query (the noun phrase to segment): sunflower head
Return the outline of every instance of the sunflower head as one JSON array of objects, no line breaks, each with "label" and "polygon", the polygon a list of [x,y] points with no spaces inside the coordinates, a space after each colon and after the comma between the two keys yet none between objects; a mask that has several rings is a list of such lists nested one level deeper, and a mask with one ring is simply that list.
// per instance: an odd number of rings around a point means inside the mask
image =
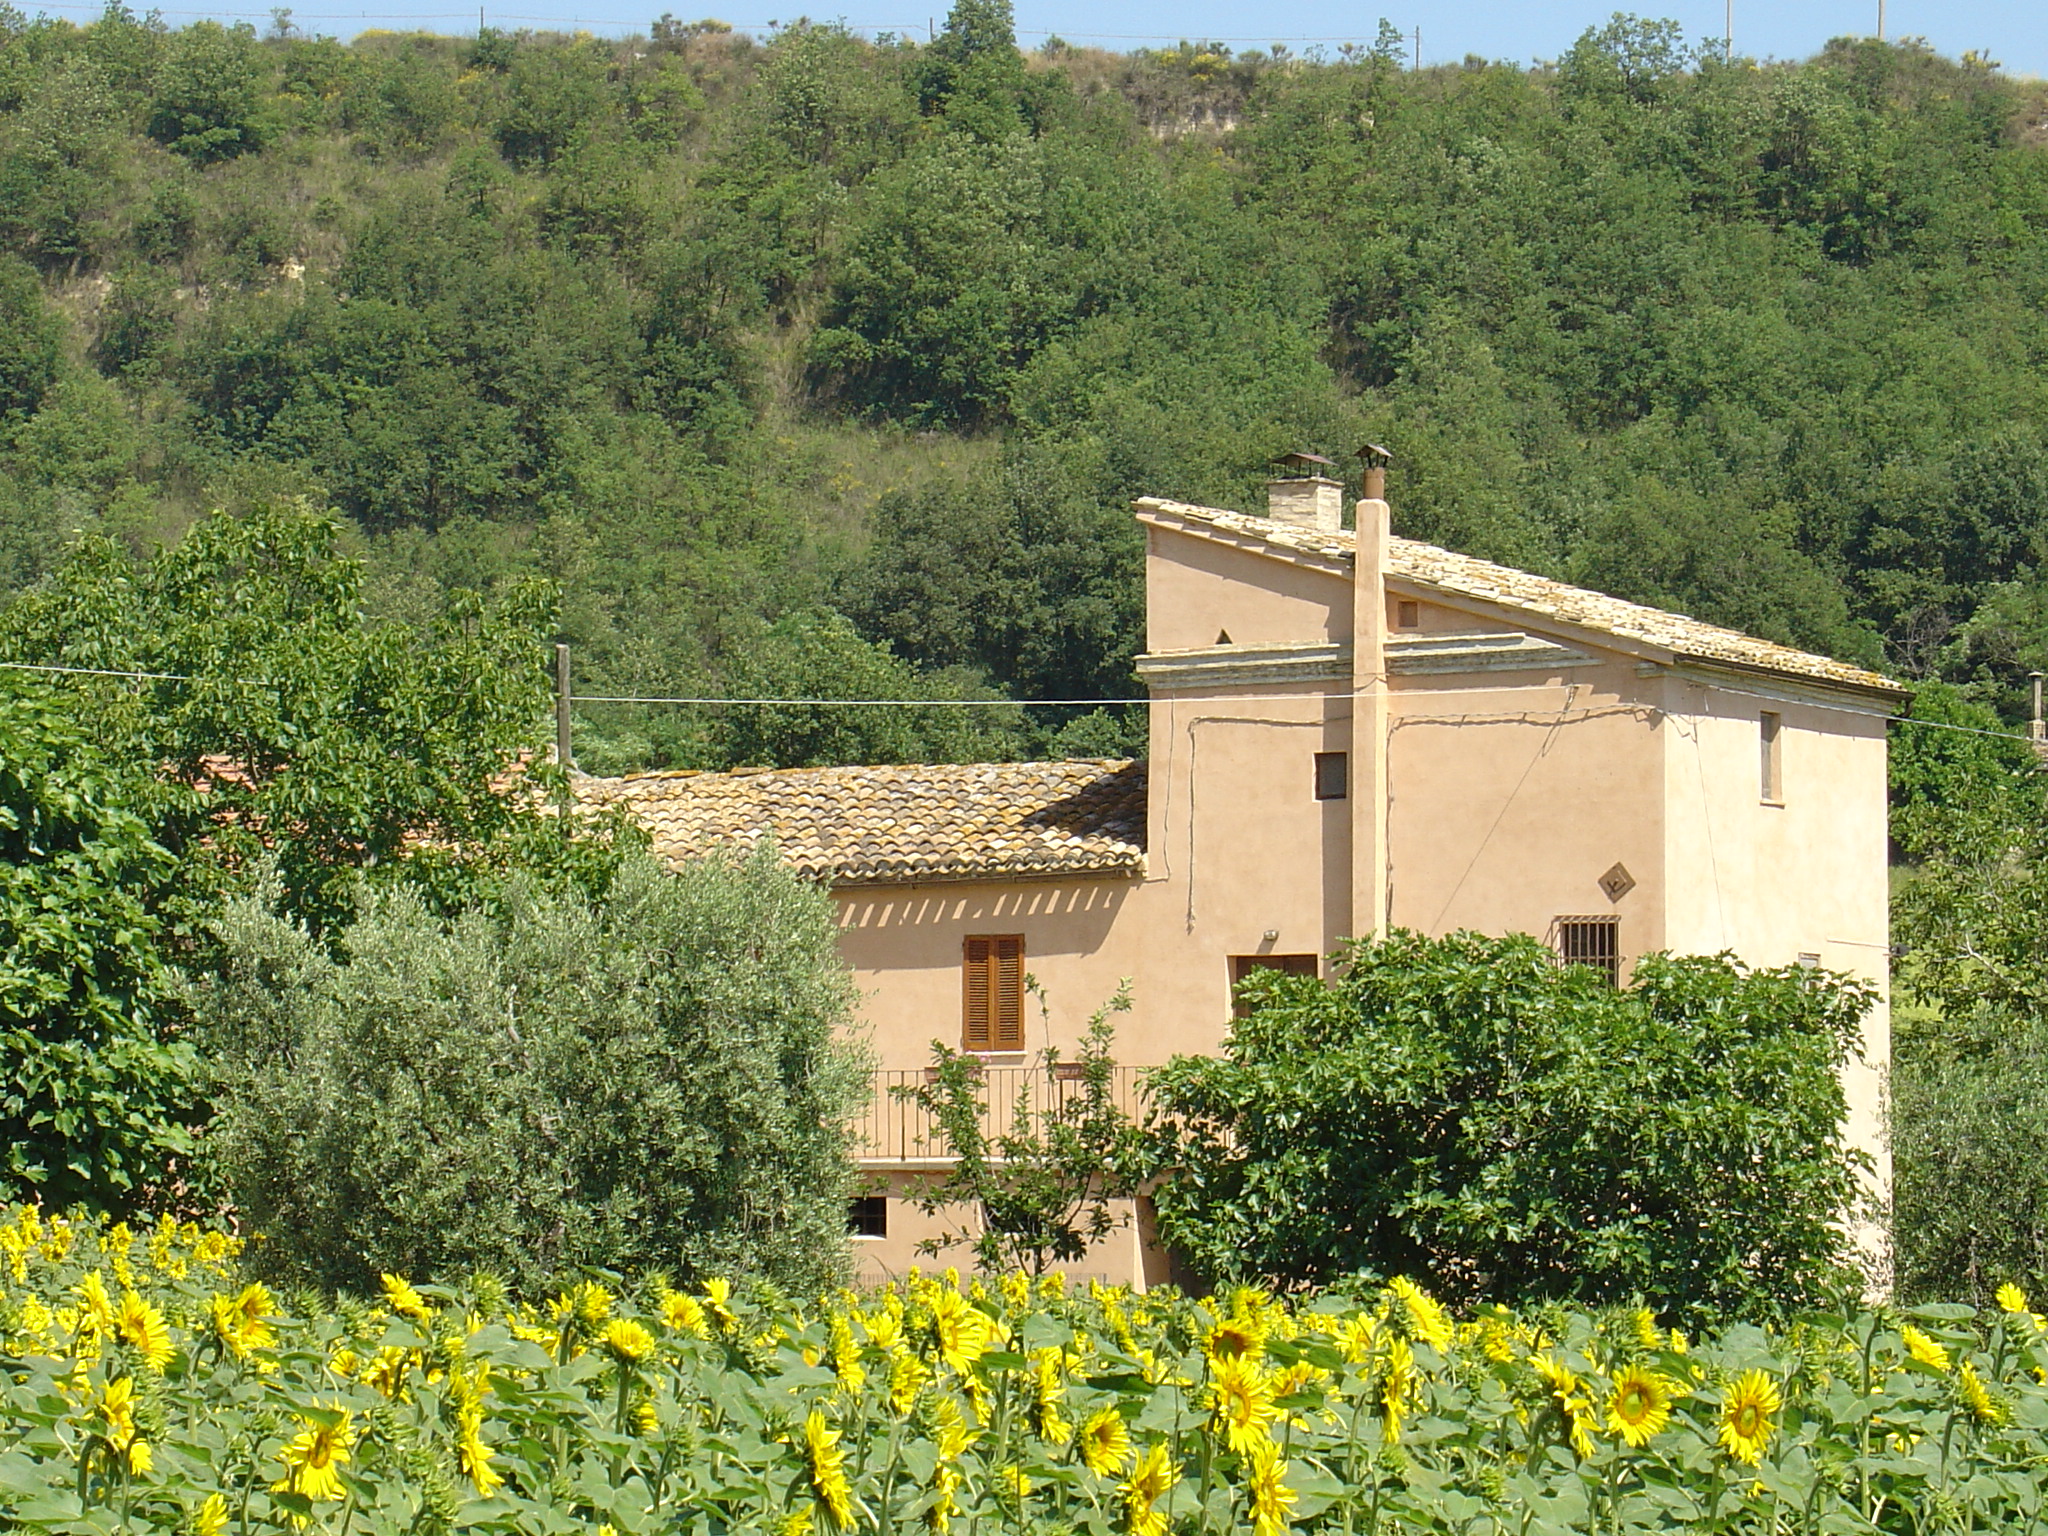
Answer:
[{"label": "sunflower head", "polygon": [[1631,1364],[1614,1374],[1608,1405],[1609,1428],[1633,1448],[1641,1448],[1668,1426],[1674,1393],[1672,1385],[1663,1378],[1638,1365]]},{"label": "sunflower head", "polygon": [[1761,1370],[1752,1369],[1742,1374],[1725,1392],[1717,1436],[1718,1442],[1731,1457],[1748,1466],[1757,1466],[1772,1433],[1774,1416],[1782,1406],[1782,1399],[1774,1380]]},{"label": "sunflower head", "polygon": [[1117,1408],[1112,1405],[1097,1410],[1082,1423],[1076,1438],[1077,1453],[1084,1466],[1095,1476],[1105,1478],[1117,1475],[1130,1463],[1131,1447],[1127,1424]]}]

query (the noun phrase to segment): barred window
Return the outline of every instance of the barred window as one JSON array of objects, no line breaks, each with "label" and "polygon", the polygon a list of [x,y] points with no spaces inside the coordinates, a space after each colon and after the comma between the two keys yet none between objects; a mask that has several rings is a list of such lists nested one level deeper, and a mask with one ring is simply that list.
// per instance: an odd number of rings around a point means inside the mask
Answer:
[{"label": "barred window", "polygon": [[1583,965],[1603,972],[1611,985],[1619,985],[1620,952],[1618,941],[1618,918],[1609,916],[1558,917],[1555,923],[1556,947],[1561,963]]}]

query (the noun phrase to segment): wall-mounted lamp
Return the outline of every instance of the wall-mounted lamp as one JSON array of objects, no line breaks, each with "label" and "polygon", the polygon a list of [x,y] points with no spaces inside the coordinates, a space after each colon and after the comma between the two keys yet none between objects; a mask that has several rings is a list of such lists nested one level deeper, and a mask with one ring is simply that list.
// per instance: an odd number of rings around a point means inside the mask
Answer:
[{"label": "wall-mounted lamp", "polygon": [[1263,942],[1270,943],[1276,942],[1279,936],[1279,929],[1268,928],[1263,934]]}]

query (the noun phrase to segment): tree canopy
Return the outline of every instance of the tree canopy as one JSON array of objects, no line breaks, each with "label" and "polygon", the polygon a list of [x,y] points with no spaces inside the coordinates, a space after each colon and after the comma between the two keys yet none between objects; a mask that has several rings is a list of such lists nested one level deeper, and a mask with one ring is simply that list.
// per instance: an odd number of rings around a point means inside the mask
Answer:
[{"label": "tree canopy", "polygon": [[1691,48],[1674,23],[1618,16],[1531,69],[1476,58],[1414,72],[1386,39],[1322,56],[1203,42],[1117,55],[1057,43],[1020,50],[1004,0],[961,0],[930,42],[798,21],[759,37],[667,19],[632,40],[487,30],[472,38],[366,32],[353,41],[108,12],[85,25],[0,10],[0,322],[0,595],[34,587],[81,532],[141,554],[209,515],[305,498],[337,509],[367,612],[424,630],[554,580],[581,691],[600,696],[795,695],[834,626],[845,684],[1019,700],[1023,716],[964,733],[926,709],[848,730],[819,719],[760,738],[692,706],[580,705],[590,767],[703,766],[831,752],[916,758],[1062,751],[1074,710],[1037,701],[1128,695],[1139,636],[1134,494],[1253,507],[1274,454],[1391,443],[1399,531],[1923,678],[1970,685],[2008,717],[2041,653],[2042,349],[2048,342],[2048,175],[2040,140],[2044,88],[1913,44],[1839,40],[1807,62],[1761,63]]}]

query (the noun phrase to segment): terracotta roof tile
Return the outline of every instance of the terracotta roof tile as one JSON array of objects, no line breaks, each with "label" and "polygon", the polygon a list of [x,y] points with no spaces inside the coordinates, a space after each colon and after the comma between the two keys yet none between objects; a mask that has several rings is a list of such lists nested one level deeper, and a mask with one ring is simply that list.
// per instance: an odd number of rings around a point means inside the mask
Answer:
[{"label": "terracotta roof tile", "polygon": [[[1872,671],[1693,619],[1408,539],[1392,537],[1387,550],[1388,575],[1451,595],[1477,599],[1536,616],[1654,646],[1680,657],[1729,664],[1828,684],[1903,696],[1903,685]],[[1172,521],[1214,529],[1232,537],[1259,540],[1279,550],[1348,563],[1356,555],[1353,532],[1326,532],[1230,511],[1148,498],[1136,503],[1140,513],[1162,514]]]},{"label": "terracotta roof tile", "polygon": [[580,806],[595,811],[624,806],[651,833],[657,855],[673,863],[720,850],[746,849],[770,835],[781,857],[801,874],[838,883],[902,882],[994,876],[1143,873],[1146,819],[1145,764],[1124,760],[1078,760],[1061,762],[656,773],[613,778],[579,777],[574,784]]}]

